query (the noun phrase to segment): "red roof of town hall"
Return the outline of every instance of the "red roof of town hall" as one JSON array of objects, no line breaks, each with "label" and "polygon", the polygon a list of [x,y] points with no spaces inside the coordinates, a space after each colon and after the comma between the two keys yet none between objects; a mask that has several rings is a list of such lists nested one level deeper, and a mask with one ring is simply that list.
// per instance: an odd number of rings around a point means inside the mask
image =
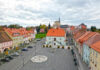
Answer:
[{"label": "red roof of town hall", "polygon": [[64,37],[66,33],[65,33],[64,29],[58,28],[54,29],[49,29],[48,34],[47,32],[47,36],[53,36],[60,37]]}]

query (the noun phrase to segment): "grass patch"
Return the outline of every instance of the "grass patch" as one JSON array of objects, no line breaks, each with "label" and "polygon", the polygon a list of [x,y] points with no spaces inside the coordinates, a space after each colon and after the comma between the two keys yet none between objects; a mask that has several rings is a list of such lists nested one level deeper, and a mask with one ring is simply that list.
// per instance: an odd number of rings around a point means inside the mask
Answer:
[{"label": "grass patch", "polygon": [[36,34],[36,38],[42,38],[46,37],[46,33],[38,33],[40,34]]}]

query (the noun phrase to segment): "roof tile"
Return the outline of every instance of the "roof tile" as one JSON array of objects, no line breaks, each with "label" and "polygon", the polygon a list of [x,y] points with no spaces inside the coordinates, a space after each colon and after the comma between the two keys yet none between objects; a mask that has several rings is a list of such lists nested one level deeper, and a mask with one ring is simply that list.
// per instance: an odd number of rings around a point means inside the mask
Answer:
[{"label": "roof tile", "polygon": [[58,36],[64,37],[65,36],[65,32],[64,29],[58,28],[54,29],[49,29],[48,34],[47,32],[47,36],[55,36],[60,37]]}]

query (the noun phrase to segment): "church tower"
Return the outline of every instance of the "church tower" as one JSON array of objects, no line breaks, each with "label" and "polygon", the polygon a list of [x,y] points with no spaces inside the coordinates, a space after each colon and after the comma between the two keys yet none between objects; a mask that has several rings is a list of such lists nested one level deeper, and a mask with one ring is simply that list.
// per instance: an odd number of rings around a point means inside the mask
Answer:
[{"label": "church tower", "polygon": [[59,23],[61,23],[60,18],[59,16]]},{"label": "church tower", "polygon": [[56,20],[53,25],[53,28],[59,28],[60,26],[60,22],[61,24],[60,17],[57,22]]}]

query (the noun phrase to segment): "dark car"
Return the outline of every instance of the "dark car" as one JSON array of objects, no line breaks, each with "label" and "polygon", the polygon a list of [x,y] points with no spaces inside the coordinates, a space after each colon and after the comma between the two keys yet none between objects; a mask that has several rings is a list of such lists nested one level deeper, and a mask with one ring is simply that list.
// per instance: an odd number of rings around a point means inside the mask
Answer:
[{"label": "dark car", "polygon": [[7,56],[4,58],[7,58],[11,60],[14,58],[11,56]]},{"label": "dark car", "polygon": [[75,58],[72,60],[77,61],[77,59]]},{"label": "dark car", "polygon": [[32,46],[28,46],[27,48],[34,48]]},{"label": "dark car", "polygon": [[0,61],[5,62],[9,62],[10,61],[9,58],[4,58],[0,60]]},{"label": "dark car", "polygon": [[71,51],[74,56],[74,53],[73,48]]},{"label": "dark car", "polygon": [[77,62],[75,60],[75,66],[77,66]]},{"label": "dark car", "polygon": [[23,48],[22,51],[28,51],[28,49],[27,48]]}]

